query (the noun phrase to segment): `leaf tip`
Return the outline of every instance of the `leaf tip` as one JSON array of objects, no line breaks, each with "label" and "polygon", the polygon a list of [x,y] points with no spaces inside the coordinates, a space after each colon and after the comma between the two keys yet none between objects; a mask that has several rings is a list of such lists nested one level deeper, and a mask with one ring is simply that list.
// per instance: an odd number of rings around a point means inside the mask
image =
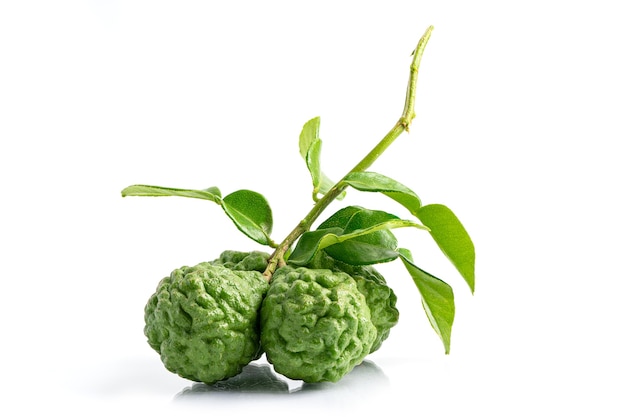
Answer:
[{"label": "leaf tip", "polygon": [[473,271],[470,276],[466,277],[463,278],[465,278],[470,290],[472,295],[474,295],[475,291],[475,277]]}]

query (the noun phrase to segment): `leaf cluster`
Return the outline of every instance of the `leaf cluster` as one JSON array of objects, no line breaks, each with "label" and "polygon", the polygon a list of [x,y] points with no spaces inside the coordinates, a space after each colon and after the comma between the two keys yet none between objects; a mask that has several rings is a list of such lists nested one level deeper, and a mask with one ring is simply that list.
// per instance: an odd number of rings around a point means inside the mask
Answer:
[{"label": "leaf cluster", "polygon": [[[317,229],[303,233],[290,256],[288,262],[295,265],[306,265],[320,249],[336,260],[353,265],[368,265],[392,261],[399,258],[411,277],[421,296],[422,304],[430,323],[443,342],[446,354],[450,349],[451,330],[455,314],[454,294],[450,285],[417,266],[409,249],[398,247],[398,242],[391,229],[411,227],[427,231],[442,252],[456,268],[473,293],[475,288],[475,250],[472,240],[457,216],[447,206],[440,204],[423,205],[417,194],[408,187],[393,179],[378,173],[367,171],[354,171],[349,173],[334,186],[340,189],[350,187],[359,191],[380,193],[390,198],[408,210],[415,218],[408,221],[390,213],[353,206],[344,207],[322,222]],[[315,194],[323,191],[328,192],[319,176],[314,174],[311,168],[320,173],[319,152],[302,152],[303,148],[320,142],[320,138],[310,139],[319,134],[319,117],[305,124],[300,138],[300,149],[311,172]]]}]

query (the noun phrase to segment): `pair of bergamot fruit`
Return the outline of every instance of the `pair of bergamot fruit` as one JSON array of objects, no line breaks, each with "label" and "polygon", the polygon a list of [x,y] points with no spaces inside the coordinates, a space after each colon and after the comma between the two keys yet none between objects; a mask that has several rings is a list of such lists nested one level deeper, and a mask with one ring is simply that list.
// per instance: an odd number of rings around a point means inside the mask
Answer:
[{"label": "pair of bergamot fruit", "polygon": [[[412,190],[387,176],[367,170],[402,132],[407,132],[413,118],[418,68],[423,51],[432,31],[431,25],[414,50],[403,113],[388,134],[335,185],[321,170],[320,155],[319,116],[306,122],[299,137],[299,150],[311,175],[315,205],[279,245],[271,239],[272,215],[269,205],[261,194],[248,190],[237,190],[223,197],[218,187],[195,190],[135,184],[122,190],[122,196],[175,196],[207,200],[219,205],[240,231],[256,242],[275,249],[274,253],[224,251],[217,260],[177,269],[161,281],[145,307],[145,332],[149,343],[159,354],[167,369],[187,379],[210,384],[235,376],[248,364],[265,354],[275,371],[289,378],[309,382],[338,381],[371,353],[379,349],[398,319],[395,294],[372,265],[400,258],[421,295],[422,304],[430,323],[449,353],[451,329],[455,314],[454,293],[448,284],[415,265],[410,250],[399,248],[390,228],[411,227],[428,231],[441,250],[461,274],[473,293],[475,255],[473,243],[462,224],[451,210],[440,204],[424,205]],[[391,213],[354,206],[343,207],[312,231],[314,222],[333,200],[342,198],[347,188],[385,195],[401,205],[419,221],[405,220]]]},{"label": "pair of bergamot fruit", "polygon": [[338,381],[371,353],[378,349],[398,320],[395,295],[382,276],[371,266],[352,266],[333,259],[322,251],[305,267],[282,266],[275,271],[269,283],[261,273],[266,269],[269,255],[260,251],[250,252],[224,251],[217,260],[175,270],[161,281],[145,307],[145,334],[151,347],[157,351],[168,370],[190,380],[211,384],[238,375],[246,365],[265,354],[275,371],[291,379],[313,382]]}]

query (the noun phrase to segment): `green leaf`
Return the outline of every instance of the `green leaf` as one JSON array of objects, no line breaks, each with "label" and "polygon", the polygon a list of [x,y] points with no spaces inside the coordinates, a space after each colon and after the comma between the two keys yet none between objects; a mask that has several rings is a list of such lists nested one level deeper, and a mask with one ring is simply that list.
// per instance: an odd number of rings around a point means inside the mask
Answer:
[{"label": "green leaf", "polygon": [[305,232],[300,238],[289,259],[289,262],[295,265],[305,265],[312,260],[317,251],[341,244],[341,246],[336,251],[332,251],[332,256],[338,255],[337,259],[343,262],[356,265],[371,264],[389,261],[395,259],[399,255],[396,251],[384,246],[377,246],[375,243],[355,241],[353,245],[343,245],[353,239],[363,237],[376,232],[392,228],[416,226],[416,224],[407,220],[394,220],[366,229],[362,229],[353,233],[343,234],[341,228],[320,229],[315,231]]},{"label": "green leaf", "polygon": [[221,199],[221,191],[216,187],[210,187],[201,191],[208,192],[215,195],[220,197]]},{"label": "green leaf", "polygon": [[325,194],[331,189],[334,184],[321,170],[321,165],[320,161],[322,142],[320,139],[315,139],[312,143],[306,156],[306,162],[312,179],[314,190],[313,189],[314,194]]},{"label": "green leaf", "polygon": [[[320,117],[315,117],[307,122],[303,127],[299,140],[299,147],[300,153],[305,161],[311,176],[313,187],[313,195],[315,200],[318,194],[326,194],[332,187],[335,183],[323,173],[321,169],[321,154],[322,142],[319,136]],[[344,191],[337,199],[342,199],[345,195]]]},{"label": "green leaf", "polygon": [[311,146],[315,140],[319,139],[320,117],[315,117],[305,123],[300,134],[299,141],[299,148],[301,156],[306,160],[309,150]]},{"label": "green leaf", "polygon": [[[345,263],[353,265],[369,265],[391,261],[397,258],[398,254],[396,250],[389,248],[382,242],[380,244],[372,239],[362,239],[370,237],[373,233],[369,235],[361,235],[351,240],[345,240],[340,243],[332,245],[326,248],[326,252],[333,258]],[[387,227],[407,227],[410,225],[396,223],[395,225],[387,224]],[[342,237],[349,237],[349,235],[342,235]],[[388,230],[380,230],[382,231],[389,232]]]},{"label": "green leaf", "polygon": [[217,187],[211,187],[204,190],[197,190],[173,188],[147,185],[132,185],[122,190],[122,197],[131,196],[149,196],[153,197],[174,196],[203,199],[215,202],[219,204],[221,199],[221,193]]},{"label": "green leaf", "polygon": [[307,265],[319,250],[325,250],[331,256],[343,262],[356,265],[364,265],[390,261],[398,256],[396,249],[397,242],[390,229],[402,227],[416,227],[424,230],[424,226],[408,220],[402,220],[391,214],[379,211],[370,210],[355,206],[350,206],[340,210],[320,225],[318,229],[314,231],[305,232],[300,238],[288,261],[295,265]]},{"label": "green leaf", "polygon": [[[396,258],[397,239],[387,227],[380,230],[354,237],[341,243],[334,244],[325,249],[327,254],[336,259],[349,264],[358,265],[372,264],[390,261]],[[339,211],[337,216],[332,216],[326,221],[322,223],[320,227],[326,227],[330,224],[334,224],[343,228],[342,235],[345,236],[381,225],[389,225],[393,222],[400,220],[397,216],[381,211],[367,209],[356,206],[350,206]],[[340,220],[345,224],[339,224]]]},{"label": "green leaf", "polygon": [[475,251],[473,243],[467,232],[457,217],[450,209],[443,205],[437,204],[430,204],[422,207],[418,212],[417,216],[430,230],[431,235],[442,251],[456,268],[469,286],[473,294],[475,287]]},{"label": "green leaf", "polygon": [[324,238],[336,240],[343,230],[341,228],[333,227],[326,229],[320,229],[303,233],[299,239],[297,244],[289,256],[288,261],[291,264],[299,266],[303,266],[310,262],[319,249],[321,243]]},{"label": "green leaf", "polygon": [[360,191],[371,192],[379,192],[393,199],[410,211],[413,215],[417,216],[417,213],[421,206],[421,202],[418,196],[412,190],[400,183],[384,175],[373,172],[351,172],[341,181]]},{"label": "green leaf", "polygon": [[322,141],[318,138],[313,141],[307,153],[305,158],[307,166],[311,175],[312,180],[315,192],[316,190],[317,192],[322,181],[322,176],[320,160],[321,152]]},{"label": "green leaf", "polygon": [[248,190],[238,190],[224,197],[222,203],[223,209],[235,224],[237,228],[249,237],[259,243],[271,246],[273,243],[270,237],[273,225],[272,214],[271,209],[266,199],[260,194],[256,192]]},{"label": "green leaf", "polygon": [[271,246],[275,244],[270,238],[273,223],[271,210],[267,201],[261,194],[247,190],[241,190],[233,192],[222,199],[220,190],[216,187],[212,187],[202,190],[181,189],[146,185],[133,185],[122,190],[122,196],[150,196],[154,197],[173,196],[202,199],[211,201],[221,206],[230,219],[234,222],[238,229],[252,239],[259,243]]},{"label": "green leaf", "polygon": [[451,334],[455,313],[454,295],[451,287],[445,282],[422,270],[413,263],[411,253],[405,249],[399,249],[400,257],[404,265],[411,276],[420,293],[424,310],[432,327],[442,340],[446,355],[450,350]]},{"label": "green leaf", "polygon": [[359,206],[347,206],[340,209],[325,220],[318,226],[318,229],[322,229],[334,227],[339,227],[343,231],[355,213],[356,213],[365,209]]}]

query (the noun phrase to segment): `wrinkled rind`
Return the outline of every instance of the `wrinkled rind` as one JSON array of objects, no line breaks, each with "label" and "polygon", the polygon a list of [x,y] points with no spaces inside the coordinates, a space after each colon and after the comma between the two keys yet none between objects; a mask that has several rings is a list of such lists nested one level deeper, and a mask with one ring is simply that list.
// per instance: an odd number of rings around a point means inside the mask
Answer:
[{"label": "wrinkled rind", "polygon": [[160,354],[162,362],[168,370],[190,380],[209,384],[237,375],[245,365],[261,356],[258,313],[264,296],[269,286],[260,272],[232,270],[222,265],[205,262],[192,267],[183,267],[175,270],[158,284],[156,292],[151,296],[145,308],[145,324],[144,331],[150,346]]},{"label": "wrinkled rind", "polygon": [[397,324],[399,319],[399,312],[396,307],[397,297],[390,287],[383,283],[378,282],[377,278],[382,276],[372,267],[360,267],[358,271],[354,271],[351,275],[357,283],[358,289],[364,296],[371,311],[372,321],[377,330],[377,336],[370,351],[372,353],[380,348],[383,342],[388,338],[391,328]]},{"label": "wrinkled rind", "polygon": [[372,346],[370,353],[379,349],[384,341],[388,338],[391,328],[397,324],[399,319],[399,312],[396,307],[397,297],[393,290],[387,285],[384,277],[372,266],[355,266],[344,263],[334,259],[329,256],[322,251],[320,251],[308,266],[312,268],[329,269],[335,271],[340,271],[348,274],[356,281],[359,291],[364,295],[371,312],[371,319],[377,330],[377,336]]},{"label": "wrinkled rind", "polygon": [[219,258],[211,262],[212,264],[224,266],[232,270],[264,272],[267,266],[270,255],[267,253],[259,251],[246,252],[242,252],[230,250],[222,252]]},{"label": "wrinkled rind", "polygon": [[263,303],[261,311],[261,343],[268,360],[277,372],[289,378],[310,382],[337,381],[359,364],[369,352],[376,337],[376,329],[371,320],[369,308],[355,281],[347,274],[328,270],[312,269],[302,267],[297,269],[287,266],[277,270],[273,276],[270,287]]}]

